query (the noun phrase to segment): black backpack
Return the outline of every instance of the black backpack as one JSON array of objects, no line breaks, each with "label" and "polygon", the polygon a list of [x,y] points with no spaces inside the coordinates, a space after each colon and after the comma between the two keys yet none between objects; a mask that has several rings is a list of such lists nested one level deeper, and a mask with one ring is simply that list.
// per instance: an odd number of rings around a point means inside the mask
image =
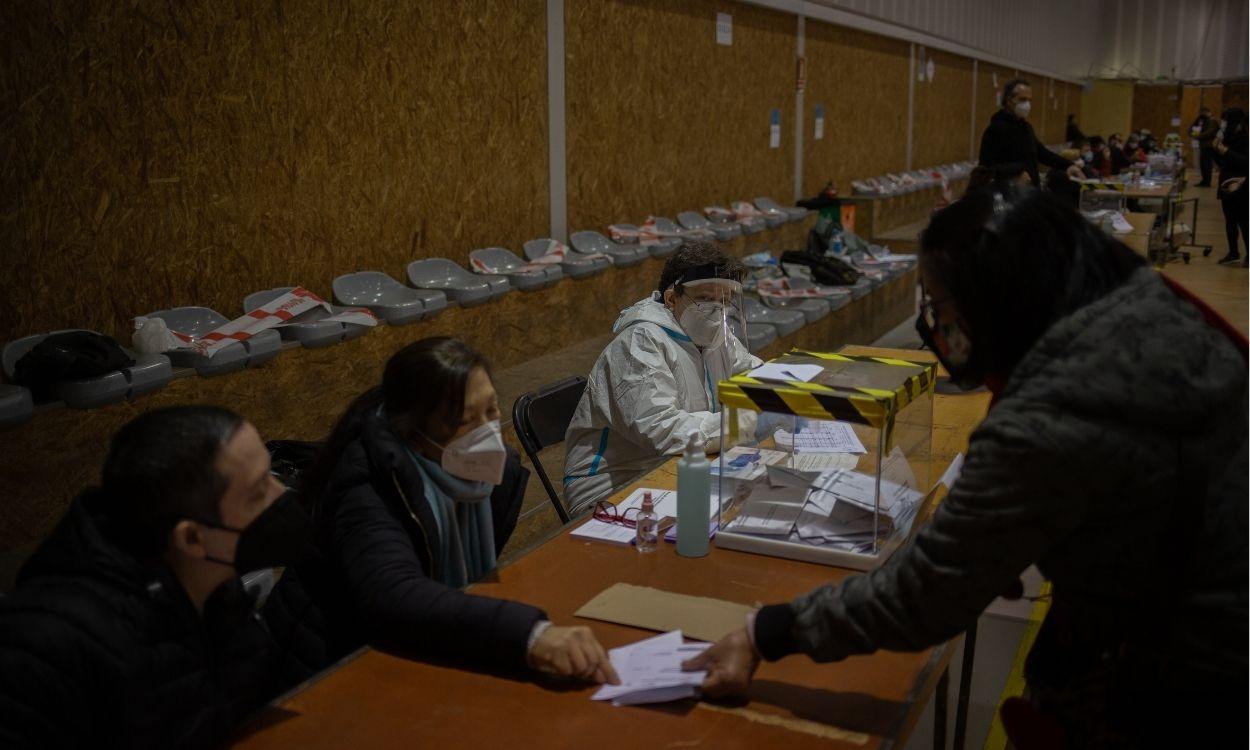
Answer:
[{"label": "black backpack", "polygon": [[861,277],[860,272],[845,262],[835,257],[804,251],[786,251],[781,254],[780,262],[784,268],[785,264],[804,265],[811,269],[812,280],[817,284],[829,286],[843,286],[854,285]]},{"label": "black backpack", "polygon": [[136,364],[113,338],[89,331],[68,331],[49,335],[24,354],[14,365],[14,381],[31,389],[36,398],[41,400],[53,396],[57,385],[66,381],[97,377]]}]

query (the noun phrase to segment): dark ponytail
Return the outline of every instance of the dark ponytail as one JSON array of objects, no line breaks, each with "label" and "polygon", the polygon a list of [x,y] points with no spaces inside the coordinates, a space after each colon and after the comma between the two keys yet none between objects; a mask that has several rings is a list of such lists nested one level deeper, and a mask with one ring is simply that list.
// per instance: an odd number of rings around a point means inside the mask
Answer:
[{"label": "dark ponytail", "polygon": [[381,410],[390,429],[405,442],[412,442],[420,433],[442,443],[458,428],[463,410],[465,392],[470,372],[479,367],[489,372],[489,364],[483,355],[462,340],[449,337],[431,337],[409,344],[394,354],[386,364],[381,385],[369,389],[354,400],[337,422],[315,462],[305,475],[302,491],[320,524],[327,511],[326,502],[329,481],[348,446],[360,437],[363,425],[370,415]]}]

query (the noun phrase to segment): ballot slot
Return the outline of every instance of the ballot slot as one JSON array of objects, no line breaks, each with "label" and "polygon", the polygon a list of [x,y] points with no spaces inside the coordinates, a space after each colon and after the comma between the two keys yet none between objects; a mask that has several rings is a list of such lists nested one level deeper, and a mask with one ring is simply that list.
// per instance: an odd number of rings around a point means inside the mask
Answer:
[{"label": "ballot slot", "polygon": [[723,420],[723,449],[712,469],[722,499],[716,546],[865,570],[881,563],[907,534],[930,488],[934,364],[896,359],[794,351],[717,385]]}]

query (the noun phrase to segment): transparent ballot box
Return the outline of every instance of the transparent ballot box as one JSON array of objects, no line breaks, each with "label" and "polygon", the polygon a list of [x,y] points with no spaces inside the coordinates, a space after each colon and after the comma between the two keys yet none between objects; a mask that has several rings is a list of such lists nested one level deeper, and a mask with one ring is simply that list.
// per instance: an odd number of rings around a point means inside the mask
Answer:
[{"label": "transparent ballot box", "polygon": [[718,383],[722,417],[722,450],[712,469],[721,500],[716,546],[861,570],[871,569],[885,560],[908,536],[930,488],[933,399],[936,364],[873,356],[793,351],[751,371]]}]

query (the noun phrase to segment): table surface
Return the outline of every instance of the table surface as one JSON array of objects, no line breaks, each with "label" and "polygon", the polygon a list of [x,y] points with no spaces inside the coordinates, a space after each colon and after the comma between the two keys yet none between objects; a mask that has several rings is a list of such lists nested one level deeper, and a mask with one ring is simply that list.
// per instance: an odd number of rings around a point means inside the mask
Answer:
[{"label": "table surface", "polygon": [[[527,747],[705,747],[728,748],[889,747],[906,739],[951,657],[951,643],[918,653],[883,652],[822,666],[801,655],[761,665],[746,702],[730,705],[690,700],[645,707],[617,707],[589,700],[593,686],[551,684],[415,661],[368,648],[268,706],[239,734],[237,748],[302,747],[496,747],[518,742]],[[646,630],[573,617],[573,612],[606,587],[619,581],[749,604],[782,602],[824,583],[841,580],[851,571],[715,548],[703,559],[677,557],[672,543],[647,556],[631,548],[572,540],[568,532],[583,521],[575,522],[498,572],[498,580],[472,586],[473,593],[515,599],[543,607],[557,624],[588,624],[607,648],[624,645],[652,635]],[[988,394],[935,396],[932,462],[938,472],[967,445],[967,436],[988,407]],[[668,463],[616,494],[617,501],[637,486],[675,487],[675,462]],[[923,352],[848,347],[843,351],[929,359]]]}]

